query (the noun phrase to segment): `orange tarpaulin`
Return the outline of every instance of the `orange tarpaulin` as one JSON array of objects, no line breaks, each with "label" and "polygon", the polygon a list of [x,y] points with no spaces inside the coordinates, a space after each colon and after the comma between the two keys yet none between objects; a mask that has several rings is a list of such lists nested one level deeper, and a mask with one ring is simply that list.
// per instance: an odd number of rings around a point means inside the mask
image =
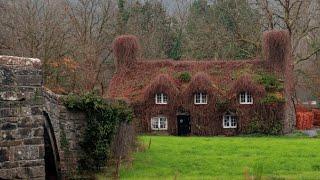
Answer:
[{"label": "orange tarpaulin", "polygon": [[296,112],[307,112],[311,110],[311,109],[308,108],[301,105],[297,105],[296,108]]},{"label": "orange tarpaulin", "polygon": [[313,125],[318,126],[320,126],[320,109],[313,109],[312,111],[314,115],[314,120]]},{"label": "orange tarpaulin", "polygon": [[299,130],[303,130],[310,129],[313,127],[313,122],[314,116],[313,112],[297,112],[297,120],[296,125]]}]

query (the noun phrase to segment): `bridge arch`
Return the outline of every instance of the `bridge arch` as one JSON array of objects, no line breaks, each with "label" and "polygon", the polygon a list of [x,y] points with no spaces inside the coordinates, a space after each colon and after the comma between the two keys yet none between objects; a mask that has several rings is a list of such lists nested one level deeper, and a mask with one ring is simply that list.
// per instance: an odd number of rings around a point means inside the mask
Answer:
[{"label": "bridge arch", "polygon": [[50,118],[47,112],[43,110],[44,118],[44,135],[45,155],[44,157],[45,161],[45,167],[46,179],[49,180],[61,179],[61,178],[60,158],[57,143],[52,124],[50,120]]}]

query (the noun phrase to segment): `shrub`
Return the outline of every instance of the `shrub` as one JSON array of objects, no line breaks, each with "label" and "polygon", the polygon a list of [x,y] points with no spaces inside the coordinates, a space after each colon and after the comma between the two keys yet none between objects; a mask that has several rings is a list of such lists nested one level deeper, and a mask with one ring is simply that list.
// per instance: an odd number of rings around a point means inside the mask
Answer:
[{"label": "shrub", "polygon": [[279,120],[271,122],[270,124],[264,120],[254,119],[249,125],[249,134],[256,134],[273,135],[278,135],[282,130],[282,125],[280,121]]},{"label": "shrub", "polygon": [[281,110],[278,111],[273,109],[283,109],[281,105],[277,105],[276,107],[261,105],[261,107],[257,108],[253,113],[255,114],[254,115],[249,124],[248,129],[248,133],[251,134],[259,134],[276,135],[280,134],[282,131],[283,123],[281,119],[282,119],[283,115],[281,111]]},{"label": "shrub", "polygon": [[258,82],[263,85],[264,85],[264,86],[267,91],[282,90],[283,88],[283,83],[279,81],[277,77],[275,75],[269,74],[260,74],[260,76],[258,78]]},{"label": "shrub", "polygon": [[79,161],[80,169],[83,170],[95,171],[99,170],[106,165],[110,157],[111,145],[115,134],[117,130],[121,123],[128,123],[132,120],[133,114],[132,110],[127,105],[122,102],[109,103],[94,93],[88,93],[82,96],[70,94],[64,99],[64,103],[66,106],[68,108],[85,112],[87,117],[87,126],[86,126],[83,139],[80,142],[80,146],[83,153]]},{"label": "shrub", "polygon": [[281,96],[278,95],[274,93],[268,93],[265,97],[260,100],[260,103],[263,104],[268,104],[266,105],[270,104],[279,103],[284,103],[285,101],[285,99]]},{"label": "shrub", "polygon": [[179,73],[178,77],[181,82],[186,82],[184,83],[190,82],[191,78],[191,76],[189,72],[186,71],[184,72]]}]

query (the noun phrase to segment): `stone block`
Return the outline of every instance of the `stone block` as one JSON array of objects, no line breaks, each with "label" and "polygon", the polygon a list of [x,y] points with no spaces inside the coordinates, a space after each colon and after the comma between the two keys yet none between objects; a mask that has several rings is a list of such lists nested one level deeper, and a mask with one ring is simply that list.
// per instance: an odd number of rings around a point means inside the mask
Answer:
[{"label": "stone block", "polygon": [[0,143],[0,147],[8,147],[19,146],[23,144],[22,140],[10,140],[6,141],[1,141]]},{"label": "stone block", "polygon": [[39,156],[40,158],[44,158],[45,156],[45,147],[43,146],[39,146]]},{"label": "stone block", "polygon": [[43,159],[39,159],[35,160],[31,160],[23,161],[19,161],[19,167],[28,167],[41,166],[45,166],[45,160]]},{"label": "stone block", "polygon": [[0,65],[14,67],[28,67],[36,69],[41,69],[42,64],[41,61],[41,60],[34,58],[17,57],[15,56],[0,56]]},{"label": "stone block", "polygon": [[18,136],[17,131],[18,131],[17,129],[13,131],[0,131],[0,136],[1,134],[0,140],[5,141],[10,141],[15,140],[19,137],[16,136]]},{"label": "stone block", "polygon": [[17,128],[17,124],[15,123],[4,123],[3,125],[2,123],[1,130],[13,130]]},{"label": "stone block", "polygon": [[0,92],[11,91],[22,92],[26,93],[27,92],[35,92],[38,88],[41,92],[42,88],[40,87],[24,86],[23,87],[9,86],[0,86]]},{"label": "stone block", "polygon": [[34,115],[43,115],[42,108],[38,107],[31,107],[31,114]]},{"label": "stone block", "polygon": [[28,169],[24,167],[17,167],[19,168],[15,168],[15,173],[14,178],[17,179],[29,179],[30,177],[28,174]]},{"label": "stone block", "polygon": [[16,173],[16,170],[14,169],[8,169],[0,168],[0,179],[13,179]]},{"label": "stone block", "polygon": [[11,169],[18,167],[19,167],[19,163],[18,162],[6,161],[2,163],[0,163],[0,169],[6,169],[13,168]]},{"label": "stone block", "polygon": [[[0,81],[2,85],[11,86],[41,86],[43,81],[42,82],[42,78],[41,71],[35,71],[31,69],[28,70],[30,71],[23,70],[15,70],[19,73],[16,74],[10,69],[7,67],[0,67],[0,72],[1,70],[0,77]],[[22,75],[24,74],[22,73],[30,73],[28,74]]]},{"label": "stone block", "polygon": [[41,69],[36,69],[28,67],[17,67],[15,68],[11,68],[14,72],[14,74],[19,75],[32,75],[30,76],[38,75],[42,75],[42,73]]},{"label": "stone block", "polygon": [[0,124],[7,123],[17,123],[19,119],[20,118],[14,117],[8,117],[4,118],[0,118]]},{"label": "stone block", "polygon": [[11,92],[9,93],[0,91],[0,109],[20,108],[25,107],[35,107],[37,106],[42,108],[44,103],[44,99],[41,95],[41,92],[17,92],[13,93]]},{"label": "stone block", "polygon": [[29,116],[27,117],[23,117],[20,119],[19,119],[18,123],[18,127],[23,128],[32,128],[33,126],[33,118]]},{"label": "stone block", "polygon": [[42,76],[40,75],[16,75],[15,79],[17,84],[17,86],[42,86]]},{"label": "stone block", "polygon": [[19,109],[17,108],[7,108],[3,109],[0,109],[0,117],[15,117],[20,115],[19,113]]},{"label": "stone block", "polygon": [[9,68],[4,66],[0,66],[0,83],[1,85],[12,86],[16,85],[15,81],[15,77],[13,73]]},{"label": "stone block", "polygon": [[0,163],[2,163],[6,161],[9,161],[9,153],[7,149],[1,148],[0,151]]},{"label": "stone block", "polygon": [[[3,109],[7,109],[21,107],[25,106],[25,101],[0,101],[1,102],[0,105],[0,110]],[[1,115],[0,113],[0,117],[1,119]],[[4,115],[3,117],[5,117]]]},{"label": "stone block", "polygon": [[40,137],[36,138],[24,139],[23,142],[25,145],[37,145],[45,143],[42,141],[44,141],[42,137]]},{"label": "stone block", "polygon": [[34,146],[28,145],[30,146],[22,146],[13,148],[12,150],[14,154],[14,159],[15,161],[26,160],[32,160],[39,159],[39,146]]},{"label": "stone block", "polygon": [[30,128],[21,128],[17,130],[19,131],[18,132],[22,138],[31,138],[33,136],[32,133],[32,129]]},{"label": "stone block", "polygon": [[42,127],[41,128],[37,128],[32,130],[33,132],[33,136],[36,137],[43,137],[44,133],[44,131]]},{"label": "stone block", "polygon": [[25,96],[26,95],[22,92],[12,91],[3,91],[5,92],[0,92],[0,101],[22,101],[26,99]]},{"label": "stone block", "polygon": [[26,116],[28,117],[24,117],[20,119],[18,123],[18,127],[23,128],[33,128],[42,127],[44,122],[43,116]]},{"label": "stone block", "polygon": [[41,177],[45,177],[45,166],[38,166],[34,167],[28,167],[27,170],[28,177],[34,178]]},{"label": "stone block", "polygon": [[24,106],[26,107],[22,107],[18,110],[21,110],[19,112],[20,114],[18,115],[23,116],[31,116],[32,114],[31,107],[29,106]]},{"label": "stone block", "polygon": [[[16,140],[16,138],[14,136],[15,135],[14,132],[5,132],[3,135],[5,141],[9,141]],[[11,135],[13,134],[14,134],[14,135]]]}]

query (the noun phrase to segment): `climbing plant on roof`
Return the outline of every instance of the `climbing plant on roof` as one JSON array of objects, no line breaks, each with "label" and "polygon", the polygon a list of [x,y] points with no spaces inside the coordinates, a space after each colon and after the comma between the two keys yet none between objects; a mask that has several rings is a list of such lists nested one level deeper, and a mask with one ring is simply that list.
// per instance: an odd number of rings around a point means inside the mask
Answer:
[{"label": "climbing plant on roof", "polygon": [[264,73],[260,74],[258,78],[258,82],[263,85],[264,85],[265,89],[268,91],[273,91],[282,90],[283,88],[283,83],[281,82],[280,81],[276,76],[272,74],[271,74]]},{"label": "climbing plant on roof", "polygon": [[186,83],[190,81],[191,80],[191,76],[189,72],[187,71],[183,71],[185,72],[178,73],[178,75],[177,76],[180,81]]}]

